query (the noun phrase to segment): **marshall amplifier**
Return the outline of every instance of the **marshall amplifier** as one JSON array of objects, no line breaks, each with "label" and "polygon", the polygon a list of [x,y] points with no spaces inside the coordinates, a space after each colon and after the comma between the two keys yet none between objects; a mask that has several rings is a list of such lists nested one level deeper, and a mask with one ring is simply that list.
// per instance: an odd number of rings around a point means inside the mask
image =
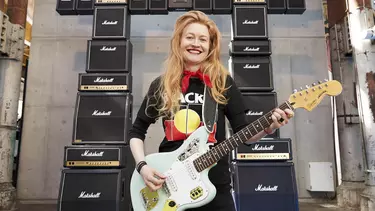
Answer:
[{"label": "marshall amplifier", "polygon": [[[277,94],[274,92],[242,92],[242,97],[245,104],[247,121],[249,123],[251,123],[262,117],[264,115],[277,107]],[[279,130],[276,130],[273,134],[269,135],[268,135],[264,138],[279,138]]]},{"label": "marshall amplifier", "polygon": [[239,5],[233,5],[233,13],[232,17],[233,25],[233,39],[235,40],[264,39],[268,39],[267,9],[267,5],[248,5],[243,4]]},{"label": "marshall amplifier", "polygon": [[229,52],[230,56],[267,56],[271,55],[271,40],[232,40],[229,46]]},{"label": "marshall amplifier", "polygon": [[79,73],[78,87],[78,91],[117,91],[115,92],[122,91],[131,92],[132,90],[132,77],[130,74],[126,73],[106,73],[108,74],[102,73]]},{"label": "marshall amplifier", "polygon": [[126,5],[128,1],[129,0],[95,0],[95,5]]},{"label": "marshall amplifier", "polygon": [[212,14],[213,5],[211,4],[213,4],[213,0],[194,0],[193,3],[193,10],[197,10],[203,12],[207,14]]},{"label": "marshall amplifier", "polygon": [[274,140],[260,139],[262,140],[251,144],[243,144],[238,147],[234,151],[232,158],[233,160],[264,161],[283,161],[292,160],[292,152],[291,139],[272,139]]},{"label": "marshall amplifier", "polygon": [[61,15],[76,15],[75,7],[76,3],[76,0],[57,0],[56,7],[56,12],[57,12]]},{"label": "marshall amplifier", "polygon": [[74,116],[73,140],[73,144],[128,144],[128,132],[132,123],[132,102],[133,98],[130,93],[113,92],[99,93],[77,92],[76,108]]},{"label": "marshall amplifier", "polygon": [[94,0],[76,0],[76,7],[75,9],[77,14],[80,15],[93,15],[94,7]]},{"label": "marshall amplifier", "polygon": [[133,15],[144,15],[149,13],[148,8],[148,1],[150,0],[129,0],[129,13]]},{"label": "marshall amplifier", "polygon": [[128,5],[122,6],[95,6],[92,35],[92,39],[111,39],[115,38],[122,39],[130,39],[130,31],[131,17],[128,11]]},{"label": "marshall amplifier", "polygon": [[152,14],[167,14],[169,13],[168,8],[168,4],[167,0],[149,0],[149,13]]},{"label": "marshall amplifier", "polygon": [[64,163],[64,167],[71,168],[83,168],[81,167],[94,168],[112,167],[123,168],[128,168],[128,164],[132,165],[134,163],[134,159],[132,157],[129,145],[124,146],[65,146]]},{"label": "marshall amplifier", "polygon": [[231,14],[232,12],[232,8],[233,8],[232,4],[233,0],[213,0],[213,9],[212,13],[215,14]]},{"label": "marshall amplifier", "polygon": [[133,48],[132,43],[128,40],[88,40],[88,45],[86,65],[86,73],[97,72],[102,73],[106,72],[110,73],[110,72],[114,73],[119,72],[131,73],[132,63],[132,54]]},{"label": "marshall amplifier", "polygon": [[58,211],[101,211],[105,210],[112,211],[120,211],[131,210],[129,206],[131,204],[130,193],[130,175],[131,177],[130,169],[63,169],[61,175],[61,179],[58,198]]},{"label": "marshall amplifier", "polygon": [[193,0],[168,0],[168,10],[171,11],[188,11],[192,9],[193,5]]},{"label": "marshall amplifier", "polygon": [[236,84],[240,90],[249,91],[271,91],[274,89],[273,80],[273,73],[272,68],[271,57],[232,57],[229,62],[229,66],[232,70],[234,80]]},{"label": "marshall amplifier", "polygon": [[266,4],[266,1],[264,0],[233,0],[233,4],[253,4],[251,5],[258,4]]},{"label": "marshall amplifier", "polygon": [[232,162],[231,167],[234,195],[234,200],[236,205],[237,211],[299,211],[298,198],[298,192],[297,188],[294,164],[291,162],[280,162],[272,163],[264,162],[258,163],[236,162]]},{"label": "marshall amplifier", "polygon": [[305,0],[286,0],[286,14],[302,14],[304,13],[306,9],[306,5]]},{"label": "marshall amplifier", "polygon": [[284,14],[286,11],[286,0],[268,0],[267,3],[267,10],[268,14]]}]

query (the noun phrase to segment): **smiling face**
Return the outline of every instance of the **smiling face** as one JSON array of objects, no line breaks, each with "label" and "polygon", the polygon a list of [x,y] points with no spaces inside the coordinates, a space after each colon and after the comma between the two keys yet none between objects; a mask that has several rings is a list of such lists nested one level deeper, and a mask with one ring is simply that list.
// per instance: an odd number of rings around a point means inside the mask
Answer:
[{"label": "smiling face", "polygon": [[191,67],[193,69],[197,69],[191,66],[199,66],[203,62],[204,62],[209,52],[210,44],[210,39],[208,28],[204,25],[197,23],[190,24],[184,29],[181,37],[180,46],[185,63],[187,67]]}]

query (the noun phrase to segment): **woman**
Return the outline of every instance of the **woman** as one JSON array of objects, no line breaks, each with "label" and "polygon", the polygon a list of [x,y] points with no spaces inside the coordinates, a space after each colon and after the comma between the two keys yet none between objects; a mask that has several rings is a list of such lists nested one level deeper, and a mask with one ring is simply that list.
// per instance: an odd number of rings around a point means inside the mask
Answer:
[{"label": "woman", "polygon": [[[238,131],[247,125],[244,105],[241,95],[229,73],[220,62],[220,52],[221,36],[215,23],[203,13],[198,11],[191,11],[178,18],[170,45],[170,53],[166,61],[166,72],[151,83],[149,90],[143,102],[130,132],[130,142],[131,150],[137,164],[137,170],[143,178],[146,185],[153,190],[161,188],[165,178],[162,173],[155,170],[144,161],[144,146],[143,141],[149,125],[156,122],[157,118],[162,118],[165,137],[159,148],[159,152],[169,152],[177,149],[190,134],[202,124],[202,111],[203,95],[205,86],[211,89],[212,97],[218,104],[218,118],[215,129],[208,141],[214,144],[225,140],[225,116],[228,119],[234,132]],[[229,211],[234,210],[234,205],[230,190],[231,191],[228,156],[222,159],[209,171],[209,178],[216,188],[217,192],[215,199],[208,204],[195,210],[202,210]],[[285,110],[275,109],[272,116],[273,122],[269,128],[252,137],[249,141],[254,142],[284,125],[293,114],[291,110]]]}]

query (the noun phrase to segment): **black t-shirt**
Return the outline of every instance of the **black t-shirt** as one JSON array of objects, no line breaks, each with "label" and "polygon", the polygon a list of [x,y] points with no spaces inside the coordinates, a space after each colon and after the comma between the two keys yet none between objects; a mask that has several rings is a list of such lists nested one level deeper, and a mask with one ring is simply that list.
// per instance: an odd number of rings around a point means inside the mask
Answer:
[{"label": "black t-shirt", "polygon": [[[202,114],[202,109],[204,89],[204,83],[198,78],[190,77],[189,87],[185,94],[181,94],[180,103],[180,110],[173,119],[162,118],[162,122],[165,136],[159,147],[159,152],[168,152],[173,151],[180,147],[185,139],[198,127],[203,125]],[[242,95],[236,86],[232,78],[228,75],[226,82],[226,87],[231,87],[224,93],[229,102],[225,105],[221,104],[218,105],[218,118],[216,127],[213,133],[210,134],[208,142],[215,145],[225,140],[225,116],[229,121],[232,129],[234,133],[240,130],[248,124],[245,114],[246,110],[244,106]],[[129,133],[129,139],[136,137],[144,141],[149,125],[156,122],[158,118],[158,112],[156,108],[158,105],[158,100],[154,97],[160,81],[160,76],[151,83],[151,84],[138,112],[137,116]],[[216,185],[225,185],[230,183],[229,164],[229,154],[218,161],[217,165],[212,168],[209,173],[209,177],[212,183]]]}]

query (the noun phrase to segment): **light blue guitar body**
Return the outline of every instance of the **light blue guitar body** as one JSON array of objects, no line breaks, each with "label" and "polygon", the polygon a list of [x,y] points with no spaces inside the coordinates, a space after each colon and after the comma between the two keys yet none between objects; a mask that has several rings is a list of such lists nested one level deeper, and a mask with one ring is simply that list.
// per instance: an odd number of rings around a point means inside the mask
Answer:
[{"label": "light blue guitar body", "polygon": [[135,170],[132,175],[130,187],[131,198],[134,211],[182,211],[187,209],[200,207],[212,201],[216,194],[216,188],[210,181],[208,177],[209,170],[214,166],[209,167],[199,173],[194,166],[193,162],[195,159],[209,150],[209,146],[207,142],[209,135],[204,126],[201,126],[186,139],[180,148],[174,151],[166,153],[157,153],[146,156],[145,160],[149,166],[155,169],[167,177],[163,187],[155,192],[150,191],[145,184],[141,175]]}]

